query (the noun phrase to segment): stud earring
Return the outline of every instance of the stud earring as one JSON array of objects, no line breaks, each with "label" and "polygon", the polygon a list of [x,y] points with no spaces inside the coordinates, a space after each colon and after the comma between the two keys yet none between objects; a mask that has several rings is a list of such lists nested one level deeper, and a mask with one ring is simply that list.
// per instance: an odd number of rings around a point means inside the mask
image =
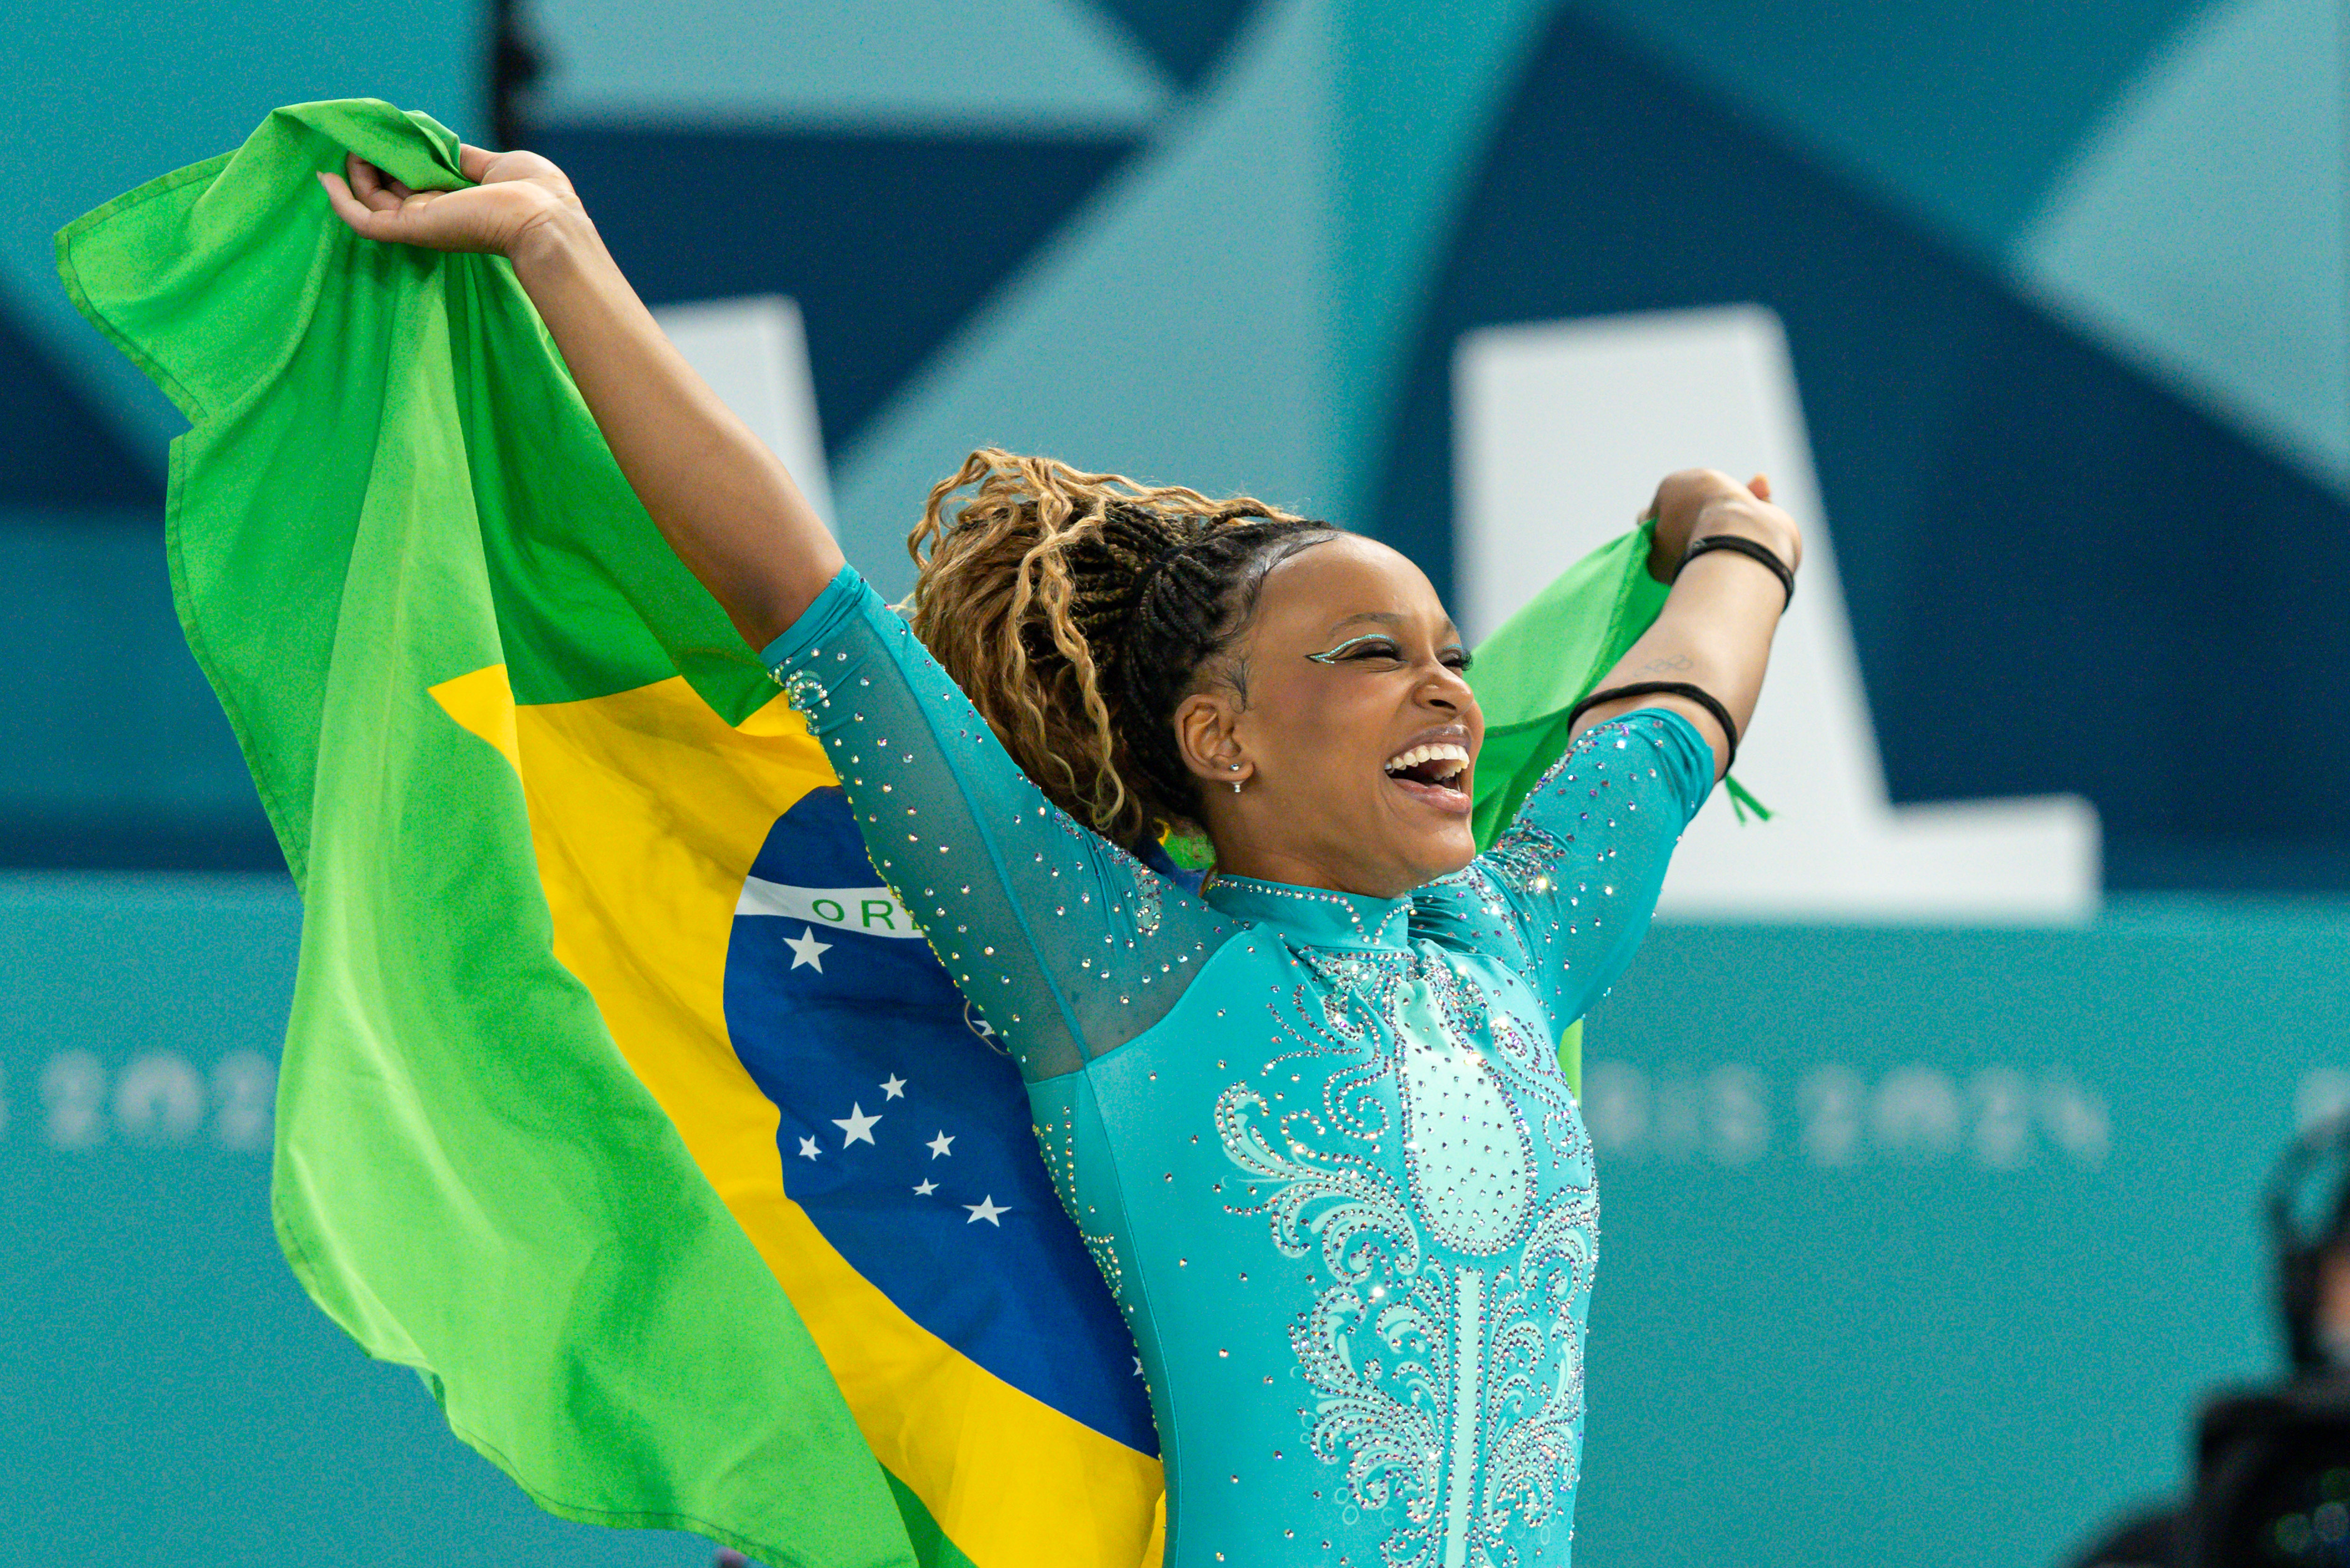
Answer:
[{"label": "stud earring", "polygon": [[[1242,792],[1242,782],[1238,780],[1231,781],[1231,787],[1233,794],[1238,794]],[[1232,772],[1240,772],[1240,763],[1228,764]]]}]

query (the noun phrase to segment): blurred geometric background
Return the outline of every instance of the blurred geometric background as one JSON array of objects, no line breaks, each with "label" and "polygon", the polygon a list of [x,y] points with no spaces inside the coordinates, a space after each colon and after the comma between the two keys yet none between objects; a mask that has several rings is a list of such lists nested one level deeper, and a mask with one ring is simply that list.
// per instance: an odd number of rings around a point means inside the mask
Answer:
[{"label": "blurred geometric background", "polygon": [[[1447,578],[1451,556],[1450,354],[1464,330],[1496,323],[1753,300],[1785,320],[1889,784],[1899,802],[2077,792],[2098,806],[2113,888],[2350,888],[2350,732],[2329,721],[2350,680],[2350,628],[2334,590],[2350,564],[2350,317],[2341,11],[2332,0],[2111,0],[2095,7],[1777,0],[1510,0],[1439,8],[1379,0],[873,0],[848,7],[539,0],[513,18],[544,68],[509,108],[527,140],[569,171],[631,276],[654,303],[777,292],[799,301],[850,552],[889,578],[925,487],[980,440],[1211,489],[1243,488],[1381,534]],[[278,0],[47,10],[27,20],[1,92],[20,131],[0,153],[0,568],[7,584],[4,864],[57,867],[273,867],[276,854],[226,734],[172,628],[154,539],[174,414],[70,308],[54,279],[48,235],[68,218],[152,174],[233,146],[274,103],[365,92],[430,109],[477,140],[490,139],[489,14],[463,0],[318,13]]]},{"label": "blurred geometric background", "polygon": [[2350,1093],[2350,68],[2343,0],[858,0],[853,5],[356,0],[331,12],[286,0],[68,1],[11,18],[0,97],[0,1466],[23,1480],[0,1524],[9,1562],[706,1563],[698,1543],[558,1526],[453,1441],[405,1375],[369,1366],[304,1300],[270,1245],[260,1100],[290,989],[300,912],[232,739],[178,632],[160,546],[171,407],[72,310],[53,273],[55,229],[143,180],[236,146],[276,104],[367,93],[431,112],[480,143],[501,123],[568,171],[625,268],[653,304],[782,294],[800,306],[839,524],[853,558],[893,591],[925,489],[980,441],[1278,501],[1383,535],[1451,587],[1455,345],[1481,327],[1757,303],[1783,322],[1887,784],[1900,803],[2077,793],[2102,819],[2107,911],[2076,930],[1663,929],[1593,1023],[1586,1109],[1602,1149],[1610,1231],[1596,1307],[1579,1564],[2037,1564],[2180,1473],[2198,1391],[2275,1366],[2251,1214],[2261,1173],[2294,1123]]}]

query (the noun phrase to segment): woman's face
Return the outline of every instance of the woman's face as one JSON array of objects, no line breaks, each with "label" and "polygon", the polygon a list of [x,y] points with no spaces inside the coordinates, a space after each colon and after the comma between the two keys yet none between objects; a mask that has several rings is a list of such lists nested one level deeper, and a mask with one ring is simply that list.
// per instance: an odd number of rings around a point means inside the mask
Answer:
[{"label": "woman's face", "polygon": [[1231,653],[1230,679],[1185,701],[1176,718],[1186,753],[1203,783],[1204,813],[1220,867],[1230,873],[1394,898],[1466,865],[1475,854],[1470,818],[1474,763],[1482,739],[1483,717],[1464,679],[1468,652],[1424,574],[1392,548],[1344,534],[1300,551],[1267,573],[1254,618]]}]

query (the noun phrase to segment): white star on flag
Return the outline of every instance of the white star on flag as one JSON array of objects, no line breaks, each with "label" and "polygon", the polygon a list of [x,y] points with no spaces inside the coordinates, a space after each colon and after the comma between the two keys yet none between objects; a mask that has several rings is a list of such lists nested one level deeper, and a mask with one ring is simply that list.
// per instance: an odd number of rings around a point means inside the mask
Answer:
[{"label": "white star on flag", "polygon": [[931,1149],[933,1158],[942,1156],[950,1156],[952,1137],[941,1131],[925,1146]]},{"label": "white star on flag", "polygon": [[936,1190],[937,1184],[934,1180],[926,1179],[911,1189],[917,1195],[930,1195]]},{"label": "white star on flag", "polygon": [[799,1153],[804,1157],[813,1160],[819,1157],[819,1149],[816,1139],[813,1137],[803,1137],[800,1140]]},{"label": "white star on flag", "polygon": [[795,955],[791,968],[795,970],[805,965],[814,967],[820,974],[824,971],[819,956],[833,945],[815,940],[812,927],[805,928],[802,938],[786,940],[785,944]]},{"label": "white star on flag", "polygon": [[1007,1207],[1000,1207],[993,1204],[992,1194],[984,1197],[981,1205],[964,1205],[972,1218],[966,1223],[972,1223],[983,1220],[1000,1229],[999,1215],[1012,1210]]},{"label": "white star on flag", "polygon": [[886,1099],[901,1098],[907,1081],[893,1073],[890,1077],[879,1085],[884,1091]]},{"label": "white star on flag", "polygon": [[871,1129],[883,1117],[877,1116],[868,1116],[861,1111],[861,1104],[853,1104],[850,1118],[833,1120],[833,1125],[845,1130],[843,1149],[858,1140],[874,1146]]}]

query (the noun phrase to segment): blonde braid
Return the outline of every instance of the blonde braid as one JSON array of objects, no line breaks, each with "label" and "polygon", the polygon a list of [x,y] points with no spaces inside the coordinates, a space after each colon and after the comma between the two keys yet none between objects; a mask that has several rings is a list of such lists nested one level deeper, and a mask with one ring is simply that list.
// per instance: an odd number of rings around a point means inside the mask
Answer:
[{"label": "blonde braid", "polygon": [[[1154,566],[1163,566],[1171,553],[1239,523],[1319,533],[1321,528],[1248,496],[1214,500],[1184,486],[1143,486],[1121,475],[1083,472],[1057,461],[988,448],[972,452],[957,472],[935,486],[907,545],[920,573],[906,608],[913,629],[965,691],[1014,758],[1047,795],[1093,829],[1129,847],[1170,823],[1188,819],[1194,802],[1188,778],[1168,765],[1173,740],[1148,732],[1172,714],[1136,713],[1134,656],[1140,601]],[[1222,586],[1211,578],[1191,593],[1215,600],[1221,621]]]}]

